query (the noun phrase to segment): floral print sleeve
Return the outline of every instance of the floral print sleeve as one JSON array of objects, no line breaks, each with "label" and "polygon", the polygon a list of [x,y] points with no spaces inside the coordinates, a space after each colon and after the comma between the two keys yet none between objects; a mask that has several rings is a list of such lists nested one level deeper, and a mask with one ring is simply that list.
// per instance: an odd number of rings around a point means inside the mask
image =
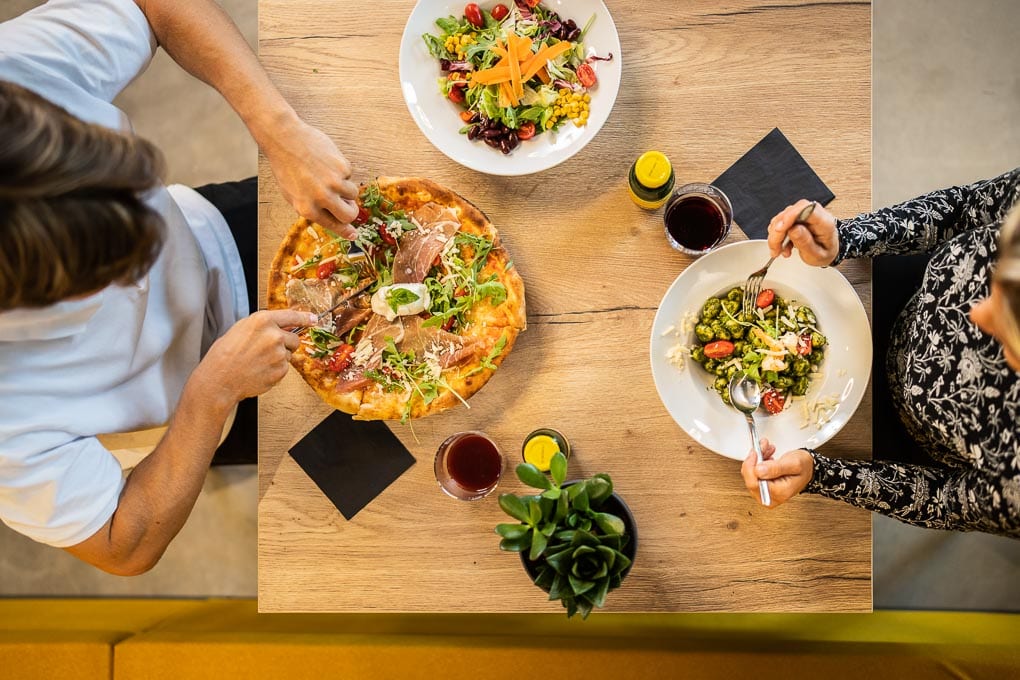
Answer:
[{"label": "floral print sleeve", "polygon": [[847,258],[866,257],[888,254],[912,254],[931,251],[936,247],[962,232],[998,221],[1020,197],[1017,188],[1020,177],[1020,167],[998,177],[968,185],[939,190],[897,205],[837,222],[840,243],[839,252],[834,265]]},{"label": "floral print sleeve", "polygon": [[1003,476],[976,469],[950,468],[936,468],[872,461],[860,461],[829,458],[811,451],[815,464],[815,475],[804,491],[853,504],[859,507],[884,514],[910,524],[929,528],[962,531],[977,531],[1020,537],[1020,475]]}]

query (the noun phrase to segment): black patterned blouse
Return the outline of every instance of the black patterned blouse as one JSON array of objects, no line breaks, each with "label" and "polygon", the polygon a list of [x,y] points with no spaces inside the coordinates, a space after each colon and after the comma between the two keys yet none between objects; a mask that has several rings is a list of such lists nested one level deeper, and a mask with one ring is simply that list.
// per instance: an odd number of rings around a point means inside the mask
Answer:
[{"label": "black patterned blouse", "polygon": [[1020,200],[1020,167],[997,178],[935,192],[889,208],[838,222],[840,249],[837,263],[845,258],[932,252],[922,284],[896,322],[886,363],[892,397],[909,432],[942,467],[833,459],[813,452],[816,473],[805,491],[847,502],[918,526],[961,531],[981,531],[1020,538],[1020,376],[1007,365],[1000,344],[970,323],[968,313],[973,304],[989,295],[1000,227],[1008,210]]}]

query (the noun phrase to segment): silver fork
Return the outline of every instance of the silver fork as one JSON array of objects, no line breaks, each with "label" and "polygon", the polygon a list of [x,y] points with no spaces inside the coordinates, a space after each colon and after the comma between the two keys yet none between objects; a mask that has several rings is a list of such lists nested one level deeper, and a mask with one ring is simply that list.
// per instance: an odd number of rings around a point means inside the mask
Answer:
[{"label": "silver fork", "polygon": [[[761,291],[762,283],[771,264],[775,261],[776,257],[772,257],[768,261],[765,266],[751,274],[747,279],[744,288],[744,292],[742,304],[742,313],[748,314],[752,312],[755,306],[757,298]],[[795,225],[800,224],[805,224],[815,209],[816,202],[811,202],[800,212],[794,222]],[[784,250],[789,240],[785,240],[779,252]]]}]

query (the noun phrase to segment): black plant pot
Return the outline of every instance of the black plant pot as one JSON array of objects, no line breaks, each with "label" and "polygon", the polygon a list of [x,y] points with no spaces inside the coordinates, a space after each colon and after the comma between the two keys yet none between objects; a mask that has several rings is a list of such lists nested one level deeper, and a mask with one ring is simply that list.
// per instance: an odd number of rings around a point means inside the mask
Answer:
[{"label": "black plant pot", "polygon": [[[615,491],[610,497],[606,499],[600,507],[599,511],[609,513],[620,517],[625,526],[625,535],[629,536],[629,540],[621,552],[631,560],[631,564],[621,575],[622,580],[626,578],[632,568],[636,555],[638,540],[637,526],[634,517],[626,503]],[[533,583],[537,575],[537,563],[527,558],[528,550],[519,553],[522,565]],[[580,480],[572,480],[564,483],[561,487],[566,488],[575,484]],[[547,592],[548,588],[541,588]]]}]

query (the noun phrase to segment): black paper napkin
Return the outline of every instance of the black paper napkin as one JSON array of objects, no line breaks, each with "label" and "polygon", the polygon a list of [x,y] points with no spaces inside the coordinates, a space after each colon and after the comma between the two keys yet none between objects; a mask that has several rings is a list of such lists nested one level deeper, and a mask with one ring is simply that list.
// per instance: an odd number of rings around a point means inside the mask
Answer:
[{"label": "black paper napkin", "polygon": [[290,450],[291,456],[336,507],[346,519],[350,520],[403,473],[415,463],[415,459],[382,421],[355,421],[347,414],[336,411],[315,427]]},{"label": "black paper napkin", "polygon": [[750,239],[766,239],[769,222],[774,216],[799,199],[804,198],[826,205],[835,197],[832,193],[778,128],[774,129],[712,183],[730,198],[734,213],[734,220]]}]

